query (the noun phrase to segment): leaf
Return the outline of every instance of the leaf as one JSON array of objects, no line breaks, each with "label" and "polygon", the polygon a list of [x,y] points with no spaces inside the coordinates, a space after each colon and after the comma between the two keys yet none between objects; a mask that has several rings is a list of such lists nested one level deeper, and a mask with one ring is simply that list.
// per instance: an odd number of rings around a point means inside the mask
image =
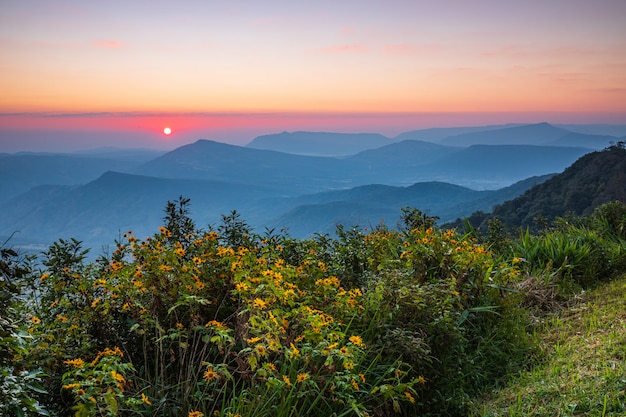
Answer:
[{"label": "leaf", "polygon": [[33,391],[34,391],[38,393],[47,394],[47,390],[41,385],[38,383],[33,382],[26,384],[27,387]]},{"label": "leaf", "polygon": [[108,411],[115,416],[118,415],[118,403],[116,397],[115,399],[115,394],[113,391],[109,390],[108,392],[103,395],[105,402],[106,402]]}]

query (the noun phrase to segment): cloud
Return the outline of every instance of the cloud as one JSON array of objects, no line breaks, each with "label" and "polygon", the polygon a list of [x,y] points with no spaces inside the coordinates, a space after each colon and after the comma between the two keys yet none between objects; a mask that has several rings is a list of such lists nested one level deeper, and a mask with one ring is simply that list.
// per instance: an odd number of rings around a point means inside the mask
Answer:
[{"label": "cloud", "polygon": [[94,40],[96,41],[92,41],[92,45],[97,48],[103,48],[107,49],[114,48],[118,48],[122,46],[122,42],[114,40]]}]

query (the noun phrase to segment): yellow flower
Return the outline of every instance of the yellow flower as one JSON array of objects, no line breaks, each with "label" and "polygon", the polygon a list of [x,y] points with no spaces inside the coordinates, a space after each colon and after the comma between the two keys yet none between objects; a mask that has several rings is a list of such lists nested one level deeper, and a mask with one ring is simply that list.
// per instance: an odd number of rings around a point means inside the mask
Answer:
[{"label": "yellow flower", "polygon": [[418,376],[417,380],[418,378],[418,380],[421,384],[425,384],[426,382],[425,378],[424,377],[420,375],[421,376]]},{"label": "yellow flower", "polygon": [[72,389],[80,387],[80,384],[76,383],[70,383],[72,384],[63,385],[62,388],[65,389],[71,390]]},{"label": "yellow flower", "polygon": [[213,366],[209,365],[203,375],[204,380],[208,382],[212,382],[213,381],[219,377],[219,374],[214,370]]},{"label": "yellow flower", "polygon": [[30,317],[29,320],[34,324],[38,324],[42,321],[37,317]]},{"label": "yellow flower", "polygon": [[272,363],[267,363],[265,364],[267,368],[271,370],[272,372],[277,373],[277,369],[275,365]]},{"label": "yellow flower", "polygon": [[74,366],[76,368],[82,368],[84,365],[84,361],[80,358],[76,358],[78,359],[74,359],[66,360],[64,362],[65,364]]},{"label": "yellow flower", "polygon": [[148,397],[143,393],[141,393],[141,397],[143,402],[148,405],[152,405],[152,403],[150,402]]},{"label": "yellow flower", "polygon": [[366,380],[366,379],[364,375],[365,374],[360,373],[362,374],[359,374],[359,376],[362,382],[364,383]]},{"label": "yellow flower", "polygon": [[349,360],[348,361],[344,361],[343,365],[344,369],[349,370],[350,370],[354,369],[355,365],[353,361]]},{"label": "yellow flower", "polygon": [[191,411],[188,413],[188,417],[202,417],[205,415],[202,412],[198,411]]},{"label": "yellow flower", "polygon": [[244,292],[248,290],[249,286],[245,283],[237,283],[236,286],[236,290],[240,292]]},{"label": "yellow flower", "polygon": [[253,302],[253,306],[260,309],[264,309],[267,307],[267,303],[263,300],[259,298],[255,298],[255,299]]},{"label": "yellow flower", "polygon": [[125,383],[126,381],[123,375],[120,374],[115,371],[111,371],[111,376],[112,374],[113,379],[120,383]]},{"label": "yellow flower", "polygon": [[351,336],[349,339],[350,342],[357,346],[362,346],[363,344],[362,338],[359,336]]},{"label": "yellow flower", "polygon": [[185,326],[181,323],[178,322],[175,324],[176,328],[182,329]]},{"label": "yellow flower", "polygon": [[291,348],[292,349],[288,352],[291,358],[297,357],[299,357],[300,353],[300,352],[297,348],[293,343],[290,344]]},{"label": "yellow flower", "polygon": [[353,385],[354,390],[357,390],[357,392],[360,388],[357,382],[355,381],[357,380],[352,379],[351,382],[352,387]]},{"label": "yellow flower", "polygon": [[49,273],[45,273],[41,275],[40,280],[42,282],[46,280],[46,279],[50,277],[50,274]]},{"label": "yellow flower", "polygon": [[297,375],[297,382],[300,383],[301,383],[307,380],[309,376],[307,373],[301,373]]},{"label": "yellow flower", "polygon": [[57,319],[62,322],[66,322],[68,321],[67,317],[66,317],[61,314],[59,314],[58,316],[57,314]]},{"label": "yellow flower", "polygon": [[287,375],[283,375],[282,378],[284,382],[287,386],[291,387],[291,383],[290,379]]},{"label": "yellow flower", "polygon": [[215,320],[211,320],[205,324],[205,327],[214,327],[221,330],[225,330],[228,328],[224,324],[220,322]]},{"label": "yellow flower", "polygon": [[415,403],[415,399],[411,394],[409,391],[405,391],[405,393],[404,393],[407,398],[411,403]]},{"label": "yellow flower", "polygon": [[260,355],[258,356],[265,357],[266,355],[266,348],[262,345],[260,344],[255,347],[256,352]]}]

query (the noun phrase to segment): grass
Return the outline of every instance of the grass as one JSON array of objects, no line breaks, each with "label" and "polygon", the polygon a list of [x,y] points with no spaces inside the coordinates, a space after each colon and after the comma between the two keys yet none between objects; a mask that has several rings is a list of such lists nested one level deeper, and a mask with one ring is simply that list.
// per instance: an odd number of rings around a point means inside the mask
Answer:
[{"label": "grass", "polygon": [[490,393],[474,410],[473,415],[486,417],[507,416],[602,416],[626,416],[626,276],[603,285],[587,293],[585,298],[576,304],[549,317],[537,332],[541,347],[541,357],[532,368],[517,376],[504,388]]}]

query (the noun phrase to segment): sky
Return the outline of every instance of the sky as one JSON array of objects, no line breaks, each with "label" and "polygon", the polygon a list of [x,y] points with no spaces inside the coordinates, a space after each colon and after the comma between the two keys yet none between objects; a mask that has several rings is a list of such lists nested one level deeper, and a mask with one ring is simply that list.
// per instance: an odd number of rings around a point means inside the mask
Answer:
[{"label": "sky", "polygon": [[[107,146],[172,148],[203,138],[244,145],[258,135],[298,130],[382,133],[391,137],[408,130],[436,127],[540,122],[586,124],[591,123],[626,124],[626,1],[622,0],[427,0],[212,1],[202,0],[0,0],[0,152],[74,150]],[[172,128],[172,135],[163,134],[164,127]]]}]

